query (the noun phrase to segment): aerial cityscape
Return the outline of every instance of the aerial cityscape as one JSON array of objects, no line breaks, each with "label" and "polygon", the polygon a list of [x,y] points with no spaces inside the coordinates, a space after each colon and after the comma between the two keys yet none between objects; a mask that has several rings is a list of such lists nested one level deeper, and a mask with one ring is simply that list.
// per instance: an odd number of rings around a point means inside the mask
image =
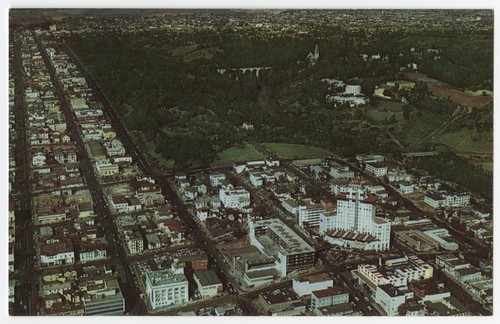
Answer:
[{"label": "aerial cityscape", "polygon": [[94,9],[13,9],[9,10],[8,104],[9,141],[8,306],[10,316],[96,315],[211,316],[492,316],[493,304],[493,10],[395,10]]}]

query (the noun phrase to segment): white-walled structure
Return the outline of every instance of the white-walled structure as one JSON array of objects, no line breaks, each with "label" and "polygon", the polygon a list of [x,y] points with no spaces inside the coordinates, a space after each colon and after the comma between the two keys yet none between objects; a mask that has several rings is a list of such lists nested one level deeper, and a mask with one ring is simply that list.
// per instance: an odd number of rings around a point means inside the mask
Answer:
[{"label": "white-walled structure", "polygon": [[327,307],[329,306],[347,303],[349,302],[349,293],[342,288],[336,287],[331,287],[326,289],[313,291],[311,295],[311,307],[314,312],[323,307]]},{"label": "white-walled structure", "polygon": [[326,240],[333,244],[368,250],[385,250],[390,248],[390,222],[375,216],[376,208],[374,204],[375,200],[373,196],[366,197],[361,187],[355,186],[351,186],[344,195],[337,198],[337,209],[336,213],[323,213],[320,217],[319,223],[320,235],[324,236]]},{"label": "white-walled structure", "polygon": [[306,295],[310,295],[313,291],[322,290],[333,287],[333,280],[328,275],[324,273],[325,274],[312,275],[296,279],[294,279],[292,283],[292,287],[296,294],[300,297],[302,297]]},{"label": "white-walled structure", "polygon": [[227,187],[219,189],[219,198],[225,208],[236,208],[238,209],[246,207],[250,205],[250,193],[241,187],[231,188],[233,187]]},{"label": "white-walled structure", "polygon": [[357,269],[352,272],[354,277],[358,278],[360,284],[365,284],[375,293],[378,286],[388,284],[398,287],[403,286],[407,286],[409,282],[431,278],[433,275],[433,267],[414,255],[408,255],[403,258],[391,260],[387,260],[385,266],[380,266],[378,267],[372,264],[365,264],[359,265]]},{"label": "white-walled structure", "polygon": [[176,304],[186,303],[188,300],[188,281],[183,272],[183,268],[179,269],[167,269],[156,271],[147,272],[145,276],[146,286],[146,291],[152,310]]},{"label": "white-walled structure", "polygon": [[376,163],[367,163],[366,166],[366,171],[378,177],[386,175],[388,171],[387,167],[388,166],[383,163],[379,162],[374,162]]},{"label": "white-walled structure", "polygon": [[388,316],[394,316],[398,315],[398,307],[403,304],[406,300],[406,295],[391,284],[385,284],[377,287],[375,294],[375,301],[379,304],[386,314]]}]

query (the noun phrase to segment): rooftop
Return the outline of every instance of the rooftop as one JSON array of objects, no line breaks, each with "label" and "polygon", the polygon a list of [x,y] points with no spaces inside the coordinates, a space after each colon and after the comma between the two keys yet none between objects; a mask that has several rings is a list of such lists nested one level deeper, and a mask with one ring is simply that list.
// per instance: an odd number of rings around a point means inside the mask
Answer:
[{"label": "rooftop", "polygon": [[176,273],[170,269],[163,269],[165,270],[152,271],[146,273],[146,280],[150,282],[152,287],[156,287],[166,285],[185,282],[187,283],[187,279],[183,273]]},{"label": "rooftop", "polygon": [[312,247],[299,236],[279,219],[271,219],[267,220],[261,220],[255,222],[255,228],[262,227],[267,227],[268,230],[273,232],[277,236],[281,242],[283,242],[280,246],[285,253],[290,254],[309,252],[314,252],[314,248]]},{"label": "rooftop", "polygon": [[381,289],[392,298],[402,296],[404,296],[404,293],[403,293],[391,284],[386,284],[382,285],[377,286]]},{"label": "rooftop", "polygon": [[275,269],[267,269],[265,270],[261,270],[255,271],[245,272],[245,276],[246,276],[251,279],[262,278],[278,275],[277,274]]},{"label": "rooftop", "polygon": [[214,270],[208,270],[210,271],[196,272],[194,275],[198,280],[202,286],[209,286],[214,285],[221,284],[221,282]]},{"label": "rooftop", "polygon": [[478,273],[480,273],[480,270],[474,267],[466,267],[468,268],[464,268],[455,270],[457,272],[461,275],[470,275]]},{"label": "rooftop", "polygon": [[363,233],[356,233],[354,232],[337,229],[332,231],[327,234],[330,236],[336,238],[340,238],[346,240],[356,241],[363,242],[372,242],[376,240],[377,239],[373,236],[369,234]]},{"label": "rooftop", "polygon": [[296,293],[292,290],[289,289],[285,290],[279,289],[274,290],[262,293],[261,292],[261,296],[268,305],[272,305],[296,301],[300,300]]},{"label": "rooftop", "polygon": [[303,282],[307,282],[314,283],[332,280],[328,274],[324,273],[319,273],[321,274],[318,274],[306,276],[303,277],[298,279],[298,281]]},{"label": "rooftop", "polygon": [[454,297],[450,295],[450,297],[445,298],[435,302],[429,301],[424,302],[428,309],[435,312],[439,316],[454,316],[462,314],[470,314],[466,307]]},{"label": "rooftop", "polygon": [[329,288],[312,292],[312,294],[318,298],[323,298],[335,296],[340,295],[347,293],[347,291],[343,288],[338,286],[334,286]]}]

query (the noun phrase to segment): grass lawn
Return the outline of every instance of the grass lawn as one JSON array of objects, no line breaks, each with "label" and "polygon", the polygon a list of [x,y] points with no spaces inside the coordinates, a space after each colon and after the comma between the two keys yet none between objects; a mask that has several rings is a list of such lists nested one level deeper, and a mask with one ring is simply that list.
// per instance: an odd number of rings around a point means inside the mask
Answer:
[{"label": "grass lawn", "polygon": [[404,119],[402,112],[402,108],[404,104],[400,102],[387,101],[381,100],[376,100],[379,106],[370,108],[367,110],[367,114],[371,117],[378,122],[391,118],[392,115],[394,115],[398,121],[403,121]]},{"label": "grass lawn", "polygon": [[443,134],[440,138],[444,143],[454,148],[459,151],[468,151],[481,152],[488,153],[493,152],[493,132],[488,132],[478,133],[474,131],[466,129],[464,129],[458,132],[448,133]]},{"label": "grass lawn", "polygon": [[235,162],[244,161],[263,159],[265,157],[261,153],[257,151],[250,145],[246,145],[244,148],[232,147],[225,150],[218,154],[217,158],[212,164],[213,167],[228,166]]},{"label": "grass lawn", "polygon": [[266,148],[272,151],[282,158],[300,158],[317,157],[321,156],[330,155],[331,153],[325,149],[314,147],[296,144],[280,143],[263,143],[262,145]]},{"label": "grass lawn", "polygon": [[414,144],[423,138],[428,135],[434,130],[441,125],[441,124],[445,119],[445,117],[427,112],[420,115],[413,116],[410,122],[405,123],[402,128],[400,133],[395,135],[400,141],[404,145],[410,145]]}]

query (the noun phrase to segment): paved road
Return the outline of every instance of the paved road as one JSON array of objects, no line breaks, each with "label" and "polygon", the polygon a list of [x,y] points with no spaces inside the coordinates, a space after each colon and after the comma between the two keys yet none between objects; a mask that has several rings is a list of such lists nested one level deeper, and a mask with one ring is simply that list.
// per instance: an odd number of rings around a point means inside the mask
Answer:
[{"label": "paved road", "polygon": [[21,40],[17,39],[18,35],[16,31],[13,36],[15,40],[14,45],[15,56],[14,61],[15,103],[14,107],[16,119],[17,138],[15,152],[16,165],[18,168],[16,171],[16,177],[14,185],[14,192],[18,192],[18,208],[15,212],[15,235],[16,239],[14,255],[15,255],[15,266],[16,279],[20,281],[15,289],[15,305],[13,311],[14,315],[36,315],[38,310],[37,303],[38,297],[36,293],[37,289],[36,282],[33,275],[35,268],[33,257],[34,256],[32,208],[31,193],[30,171],[31,167],[29,149],[27,138],[27,109],[24,99],[24,87],[25,89],[23,70],[21,58]]}]

